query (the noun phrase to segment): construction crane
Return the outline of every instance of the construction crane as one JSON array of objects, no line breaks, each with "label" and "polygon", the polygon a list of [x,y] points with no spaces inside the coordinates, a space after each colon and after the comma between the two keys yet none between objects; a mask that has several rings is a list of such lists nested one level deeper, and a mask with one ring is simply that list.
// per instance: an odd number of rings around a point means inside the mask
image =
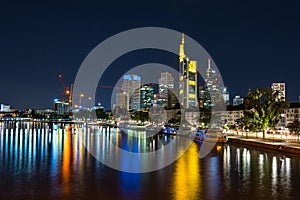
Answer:
[{"label": "construction crane", "polygon": [[66,86],[65,82],[64,82],[62,74],[59,74],[58,77],[61,83],[64,90],[64,96],[66,96],[66,99],[64,98],[66,100],[69,102],[70,107],[72,107],[72,96],[73,84],[70,84],[70,87]]}]

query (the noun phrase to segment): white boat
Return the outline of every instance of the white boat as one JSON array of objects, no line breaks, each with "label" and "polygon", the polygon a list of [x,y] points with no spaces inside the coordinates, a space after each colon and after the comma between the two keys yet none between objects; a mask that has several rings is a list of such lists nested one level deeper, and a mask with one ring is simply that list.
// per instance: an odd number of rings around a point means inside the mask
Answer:
[{"label": "white boat", "polygon": [[195,132],[193,132],[191,133],[191,137],[193,137],[193,140],[197,142],[202,141],[210,142],[221,143],[226,143],[228,139],[226,134],[222,133],[222,130],[220,129],[213,128],[211,129],[199,129]]}]

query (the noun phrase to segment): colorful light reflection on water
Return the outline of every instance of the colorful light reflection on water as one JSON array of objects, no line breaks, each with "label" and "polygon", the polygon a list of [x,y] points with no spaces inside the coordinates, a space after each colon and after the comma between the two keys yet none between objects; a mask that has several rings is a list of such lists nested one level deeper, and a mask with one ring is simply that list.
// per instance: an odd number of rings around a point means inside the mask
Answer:
[{"label": "colorful light reflection on water", "polygon": [[[90,155],[83,145],[83,141],[88,145],[100,144],[99,154],[105,156],[105,152],[110,151],[113,147],[108,145],[109,140],[124,149],[135,152],[145,152],[155,150],[172,141],[176,142],[176,137],[161,137],[149,139],[142,137],[134,137],[140,133],[124,134],[116,129],[107,129],[100,127],[92,127],[88,129],[78,126],[75,132],[74,127],[41,123],[10,123],[0,123],[0,199],[14,199],[18,198],[27,199],[56,198],[101,199],[275,199],[296,199],[300,194],[298,188],[300,184],[300,157],[248,147],[244,147],[234,144],[218,145],[208,156],[201,160],[198,158],[199,144],[193,143],[186,153],[170,166],[158,171],[142,174],[134,174],[117,171],[105,166]],[[128,164],[125,157],[122,164]],[[87,134],[83,137],[79,137],[81,133]],[[103,133],[105,137],[98,136]]]}]

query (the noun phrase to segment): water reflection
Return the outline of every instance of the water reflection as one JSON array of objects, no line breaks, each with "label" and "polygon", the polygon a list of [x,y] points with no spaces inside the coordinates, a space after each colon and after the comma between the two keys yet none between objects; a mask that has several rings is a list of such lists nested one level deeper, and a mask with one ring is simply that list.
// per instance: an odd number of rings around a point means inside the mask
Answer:
[{"label": "water reflection", "polygon": [[179,158],[177,162],[174,165],[174,171],[173,178],[171,186],[171,194],[175,196],[172,198],[181,200],[184,199],[197,199],[197,195],[201,195],[201,190],[202,188],[201,181],[202,183],[200,175],[201,173],[199,162],[199,158],[198,153],[199,149],[197,148],[196,144],[192,144],[190,148],[189,148],[187,152],[187,156],[183,156]]},{"label": "water reflection", "polygon": [[[172,144],[175,149],[177,137],[161,137],[151,138],[139,137],[137,132],[128,135],[121,132],[117,129],[111,129],[100,127],[85,127],[81,125],[70,125],[35,123],[29,122],[23,123],[1,122],[0,129],[0,199],[25,198],[31,199],[52,198],[66,198],[89,199],[93,198],[114,199],[134,199],[138,198],[149,199],[269,199],[291,199],[299,195],[300,175],[299,171],[300,163],[300,156],[285,155],[281,153],[240,146],[235,144],[217,145],[208,156],[200,160],[198,156],[200,145],[193,142],[190,147],[178,160],[171,165],[159,171],[142,174],[133,174],[116,171],[105,166],[90,155],[83,145],[98,146],[97,156],[108,156],[116,145],[126,150],[134,152],[149,152],[162,148],[167,144]],[[123,157],[120,163],[127,166],[139,167],[139,163],[131,163],[129,158]]]}]

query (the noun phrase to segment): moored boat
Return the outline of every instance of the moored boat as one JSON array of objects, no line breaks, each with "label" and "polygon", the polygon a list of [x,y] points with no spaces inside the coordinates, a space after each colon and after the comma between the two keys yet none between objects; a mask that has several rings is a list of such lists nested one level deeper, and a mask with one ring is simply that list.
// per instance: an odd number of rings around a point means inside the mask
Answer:
[{"label": "moored boat", "polygon": [[217,129],[213,128],[214,129],[199,129],[195,132],[193,132],[192,131],[191,136],[195,142],[204,141],[208,142],[221,143],[226,143],[228,139],[226,134],[222,133],[222,131],[221,129]]}]

